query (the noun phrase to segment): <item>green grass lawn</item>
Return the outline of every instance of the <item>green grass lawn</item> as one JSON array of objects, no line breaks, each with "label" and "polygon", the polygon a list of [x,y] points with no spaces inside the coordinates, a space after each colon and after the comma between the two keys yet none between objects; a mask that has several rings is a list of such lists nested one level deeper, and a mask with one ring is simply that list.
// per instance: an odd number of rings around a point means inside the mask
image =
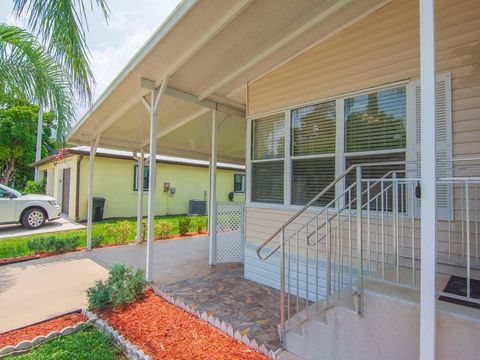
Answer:
[{"label": "green grass lawn", "polygon": [[[27,247],[27,241],[35,237],[55,236],[56,238],[60,238],[69,236],[78,235],[80,239],[81,248],[86,246],[86,229],[80,230],[73,230],[48,234],[31,235],[29,236],[0,239],[0,259],[17,257],[34,254]],[[113,244],[114,240],[108,237],[104,232],[105,224],[110,223],[115,223],[124,220],[130,221],[132,229],[129,240],[134,240],[136,231],[136,218],[131,218],[127,219],[123,219],[107,220],[92,224],[92,237],[99,236],[104,236],[103,244]],[[172,230],[169,234],[173,235],[178,234],[178,222],[180,218],[185,216],[162,216],[155,219],[156,223],[162,220],[166,220],[172,224]],[[196,231],[192,216],[192,223],[189,231]],[[198,218],[204,219],[206,223],[207,216],[199,216]]]},{"label": "green grass lawn", "polygon": [[47,342],[33,349],[31,352],[17,356],[8,357],[7,359],[16,360],[26,359],[31,360],[70,360],[74,359],[83,360],[110,360],[126,359],[119,348],[113,344],[107,336],[96,329],[90,324],[84,329],[76,333],[60,337]]}]

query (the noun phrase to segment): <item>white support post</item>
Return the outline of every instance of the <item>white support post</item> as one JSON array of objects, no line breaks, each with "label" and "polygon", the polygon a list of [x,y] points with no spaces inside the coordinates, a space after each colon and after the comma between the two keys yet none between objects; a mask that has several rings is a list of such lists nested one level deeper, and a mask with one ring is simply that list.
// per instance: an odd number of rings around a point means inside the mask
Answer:
[{"label": "white support post", "polygon": [[146,280],[150,283],[153,279],[153,251],[154,229],[156,183],[156,166],[157,144],[157,112],[158,106],[166,90],[168,82],[168,76],[162,83],[161,87],[158,89],[153,89],[151,92],[151,100],[149,108],[150,114],[150,126],[149,175],[148,211],[147,240],[146,271]]},{"label": "white support post", "polygon": [[94,169],[94,162],[96,153],[100,139],[100,133],[91,140],[90,148],[89,163],[88,191],[87,217],[87,240],[86,246],[87,250],[91,250],[92,236],[92,226],[93,204],[93,191]]},{"label": "white support post", "polygon": [[216,227],[217,222],[216,219],[217,212],[216,201],[216,190],[217,156],[217,123],[216,119],[217,115],[217,111],[213,109],[212,114],[211,143],[211,155],[209,165],[210,186],[209,193],[209,205],[208,209],[209,211],[208,215],[209,229],[208,228],[209,236],[209,265],[211,266],[215,265],[216,249],[216,234],[217,236]]},{"label": "white support post", "polygon": [[140,153],[138,158],[137,175],[137,242],[141,244],[143,240],[142,236],[143,232],[143,198],[144,176],[144,150],[141,146]]},{"label": "white support post", "polygon": [[421,186],[422,190],[421,209],[421,274],[420,297],[420,360],[434,360],[436,352],[436,251],[437,230],[436,213],[436,170],[435,93],[436,76],[435,55],[435,0],[420,0],[420,75],[421,97]]}]

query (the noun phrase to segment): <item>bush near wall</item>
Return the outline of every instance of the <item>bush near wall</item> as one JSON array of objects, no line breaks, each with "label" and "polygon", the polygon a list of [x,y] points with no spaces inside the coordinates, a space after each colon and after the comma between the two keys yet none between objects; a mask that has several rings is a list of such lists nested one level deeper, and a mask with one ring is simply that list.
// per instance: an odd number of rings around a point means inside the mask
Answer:
[{"label": "bush near wall", "polygon": [[160,220],[155,224],[154,228],[154,232],[155,236],[157,236],[162,239],[166,239],[170,233],[172,231],[173,227],[171,223],[165,220]]},{"label": "bush near wall", "polygon": [[115,244],[124,244],[128,242],[132,239],[132,233],[133,227],[131,223],[127,220],[123,220],[116,223],[109,224],[105,224],[104,232],[106,236],[111,237],[114,241]]},{"label": "bush near wall", "polygon": [[27,249],[37,254],[40,253],[62,253],[76,250],[80,244],[80,240],[79,236],[74,236],[59,238],[52,236],[49,237],[42,237],[34,238],[28,241],[27,242]]}]

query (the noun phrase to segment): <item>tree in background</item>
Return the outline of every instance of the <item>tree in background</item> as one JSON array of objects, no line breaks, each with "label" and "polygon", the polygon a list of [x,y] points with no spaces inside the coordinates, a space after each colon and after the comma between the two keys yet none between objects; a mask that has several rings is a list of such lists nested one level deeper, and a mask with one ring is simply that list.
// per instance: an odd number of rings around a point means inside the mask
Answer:
[{"label": "tree in background", "polygon": [[[0,89],[25,93],[30,101],[39,105],[37,129],[37,146],[36,160],[40,159],[41,155],[43,109],[49,107],[57,113],[56,131],[57,140],[64,142],[75,115],[74,96],[84,104],[90,104],[92,97],[91,87],[94,81],[88,57],[88,48],[86,43],[85,30],[88,26],[86,6],[89,2],[92,11],[95,5],[100,9],[107,20],[109,10],[106,0],[13,0],[13,15],[19,18],[26,19],[28,28],[32,33],[0,23],[0,80],[2,76],[6,81],[0,81]],[[49,63],[50,67],[44,68],[45,63]],[[69,94],[63,90],[70,90]],[[48,79],[54,81],[44,81]]]},{"label": "tree in background", "polygon": [[[35,150],[38,106],[30,104],[24,99],[16,97],[3,99],[3,108],[0,109],[0,182],[6,184],[13,186],[19,189],[23,189],[28,181],[32,178],[33,171],[31,165],[35,160]],[[47,148],[56,146],[51,139],[52,135],[51,130],[54,126],[55,117],[53,112],[46,112],[44,117],[42,152],[45,156],[48,152]]]}]

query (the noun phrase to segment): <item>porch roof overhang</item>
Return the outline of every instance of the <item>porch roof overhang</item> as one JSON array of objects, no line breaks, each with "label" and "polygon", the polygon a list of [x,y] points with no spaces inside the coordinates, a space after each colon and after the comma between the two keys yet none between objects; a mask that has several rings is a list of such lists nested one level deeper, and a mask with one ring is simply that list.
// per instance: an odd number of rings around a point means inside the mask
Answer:
[{"label": "porch roof overhang", "polygon": [[210,156],[211,130],[211,109],[219,109],[218,150],[218,161],[244,164],[245,152],[247,84],[389,3],[392,0],[305,0],[300,2],[295,0],[216,0],[206,1],[184,0],[125,67],[91,108],[76,125],[67,138],[68,142],[80,145],[90,145],[92,139],[101,134],[98,146],[121,150],[136,151],[149,143],[149,114],[142,102],[149,101],[150,91],[147,86],[158,87],[165,78],[169,77],[168,88],[157,112],[158,134],[157,154],[205,160]]}]

